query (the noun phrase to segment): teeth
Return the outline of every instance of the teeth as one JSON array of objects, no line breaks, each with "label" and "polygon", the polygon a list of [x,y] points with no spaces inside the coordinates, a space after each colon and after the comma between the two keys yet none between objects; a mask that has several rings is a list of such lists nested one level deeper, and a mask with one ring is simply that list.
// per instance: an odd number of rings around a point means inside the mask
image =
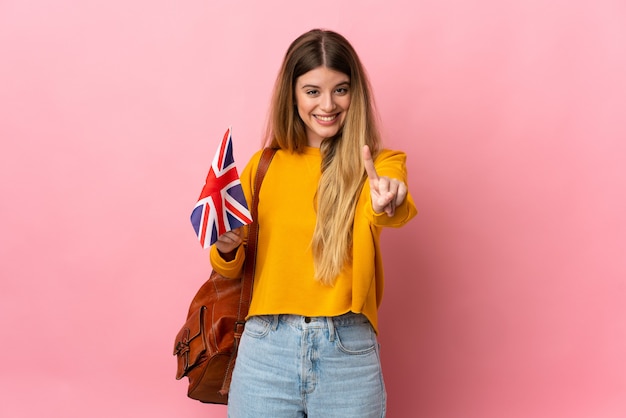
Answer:
[{"label": "teeth", "polygon": [[328,122],[334,120],[336,117],[336,115],[330,116],[318,116],[320,115],[316,116],[319,120]]}]

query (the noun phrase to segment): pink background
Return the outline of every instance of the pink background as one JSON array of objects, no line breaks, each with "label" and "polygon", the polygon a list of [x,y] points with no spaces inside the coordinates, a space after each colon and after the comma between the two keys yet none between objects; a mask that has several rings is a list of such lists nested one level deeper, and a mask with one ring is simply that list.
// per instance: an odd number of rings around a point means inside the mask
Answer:
[{"label": "pink background", "polygon": [[259,146],[272,84],[285,48],[294,37],[313,27],[332,28],[346,35],[359,51],[373,81],[387,145],[408,153],[410,187],[421,214],[404,229],[385,231],[387,291],[381,312],[381,342],[391,417],[466,418],[566,417],[613,418],[626,416],[626,194],[626,4],[622,0],[552,1],[455,0],[263,2],[61,0],[53,1],[0,0],[0,184],[0,327],[0,417],[225,417],[225,407],[200,404],[185,397],[186,381],[176,381],[172,344],[192,296],[209,272],[207,254],[196,241],[188,219],[216,146],[226,127],[233,125],[236,157],[241,168]]}]

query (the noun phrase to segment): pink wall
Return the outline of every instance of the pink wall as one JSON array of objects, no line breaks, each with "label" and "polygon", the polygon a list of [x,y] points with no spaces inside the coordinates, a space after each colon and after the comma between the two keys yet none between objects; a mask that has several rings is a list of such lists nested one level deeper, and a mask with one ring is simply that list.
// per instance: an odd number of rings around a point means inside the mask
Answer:
[{"label": "pink wall", "polygon": [[502,2],[497,0],[389,1],[319,1],[314,4],[289,1],[242,2],[60,0],[55,2],[7,0],[0,2],[0,182],[0,329],[0,417],[225,417],[224,407],[203,405],[185,398],[185,383],[174,381],[173,338],[185,315],[189,300],[208,272],[207,255],[196,242],[188,219],[218,139],[229,124],[234,128],[235,154],[241,166],[258,146],[273,80],[283,53],[292,38],[311,27],[327,27],[344,33],[361,53],[375,87],[388,146],[408,151],[411,189],[421,213],[408,227],[385,234],[388,287],[382,310],[381,338],[391,417],[465,418],[626,417],[626,256],[626,157],[626,5],[619,0]]}]

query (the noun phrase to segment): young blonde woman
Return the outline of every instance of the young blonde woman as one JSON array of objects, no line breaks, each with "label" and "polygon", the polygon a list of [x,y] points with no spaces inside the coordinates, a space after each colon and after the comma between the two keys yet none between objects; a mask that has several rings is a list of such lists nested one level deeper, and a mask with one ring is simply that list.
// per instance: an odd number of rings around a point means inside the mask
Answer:
[{"label": "young blonde woman", "polygon": [[[407,188],[406,157],[404,153],[382,149],[368,80],[356,52],[344,37],[332,31],[312,30],[298,37],[288,48],[275,85],[267,132],[267,146],[278,149],[265,178],[259,195],[258,218],[259,230],[256,267],[252,301],[240,346],[229,395],[228,416],[232,418],[379,418],[385,416],[386,396],[379,357],[377,312],[383,292],[383,271],[379,239],[382,227],[401,227],[417,213]],[[227,277],[237,277],[243,269],[245,231],[235,230],[221,236],[210,252],[213,268]],[[261,151],[255,154],[242,172],[241,181],[247,199],[251,202],[251,187]]]}]

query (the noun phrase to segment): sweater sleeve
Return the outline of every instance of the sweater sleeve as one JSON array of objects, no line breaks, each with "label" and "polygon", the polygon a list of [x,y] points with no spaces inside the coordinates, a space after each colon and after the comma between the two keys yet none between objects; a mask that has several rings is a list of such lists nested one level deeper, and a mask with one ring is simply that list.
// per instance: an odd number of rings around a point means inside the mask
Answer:
[{"label": "sweater sleeve", "polygon": [[245,250],[244,245],[240,245],[237,249],[235,257],[232,261],[227,261],[222,258],[214,244],[210,250],[210,261],[214,270],[221,275],[227,278],[237,278],[241,277],[243,270],[243,266],[245,259]]}]

